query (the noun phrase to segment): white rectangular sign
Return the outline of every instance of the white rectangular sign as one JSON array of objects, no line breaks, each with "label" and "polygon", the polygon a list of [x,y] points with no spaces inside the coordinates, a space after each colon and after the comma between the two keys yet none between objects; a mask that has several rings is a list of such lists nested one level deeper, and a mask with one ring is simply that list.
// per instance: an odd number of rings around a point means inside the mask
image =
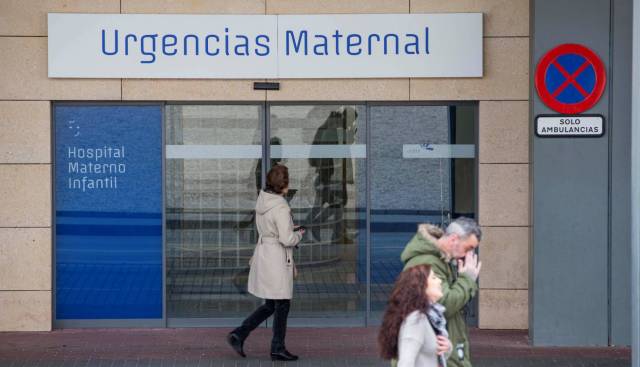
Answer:
[{"label": "white rectangular sign", "polygon": [[561,116],[538,116],[536,119],[536,135],[540,137],[599,137],[604,135],[604,117],[597,115],[585,115],[567,116],[563,115]]},{"label": "white rectangular sign", "polygon": [[482,77],[483,54],[482,49],[482,13],[420,14],[285,15],[170,15],[148,14],[70,14],[48,13],[48,75],[53,78],[224,78],[238,79],[289,78],[368,78],[391,77]]}]

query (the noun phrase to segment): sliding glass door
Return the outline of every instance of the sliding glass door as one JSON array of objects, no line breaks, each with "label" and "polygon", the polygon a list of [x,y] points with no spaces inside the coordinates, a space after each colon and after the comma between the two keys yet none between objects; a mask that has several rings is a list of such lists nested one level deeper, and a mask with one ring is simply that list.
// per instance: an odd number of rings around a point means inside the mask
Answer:
[{"label": "sliding glass door", "polygon": [[475,110],[475,105],[446,106],[428,105],[375,105],[370,108],[370,125],[371,132],[369,165],[371,173],[370,199],[371,225],[371,317],[378,320],[384,310],[395,279],[404,266],[400,258],[403,249],[415,234],[419,223],[429,223],[445,227],[451,219],[460,216],[475,217]]},{"label": "sliding glass door", "polygon": [[270,144],[270,164],[286,164],[290,173],[290,186],[295,192],[290,201],[295,223],[306,226],[307,232],[295,255],[299,276],[295,283],[295,300],[292,304],[292,318],[348,318],[363,323],[366,307],[366,163],[366,110],[364,105],[311,105],[274,105],[269,108]]},{"label": "sliding glass door", "polygon": [[257,239],[253,209],[258,192],[264,183],[266,170],[277,163],[289,167],[291,193],[288,197],[294,222],[308,229],[294,256],[300,274],[294,283],[294,299],[290,316],[292,325],[364,325],[378,322],[395,279],[402,269],[400,252],[415,233],[418,223],[427,222],[442,225],[458,215],[475,217],[476,137],[477,105],[417,105],[317,103],[299,104],[256,104],[239,105],[167,105],[165,113],[166,149],[165,189],[166,203],[166,300],[169,325],[234,325],[263,301],[247,294],[248,263]]},{"label": "sliding glass door", "polygon": [[223,319],[243,316],[259,304],[259,300],[246,294],[248,264],[257,238],[255,228],[253,209],[261,181],[263,106],[257,105],[168,105],[166,109],[166,264],[167,318],[208,318]]}]

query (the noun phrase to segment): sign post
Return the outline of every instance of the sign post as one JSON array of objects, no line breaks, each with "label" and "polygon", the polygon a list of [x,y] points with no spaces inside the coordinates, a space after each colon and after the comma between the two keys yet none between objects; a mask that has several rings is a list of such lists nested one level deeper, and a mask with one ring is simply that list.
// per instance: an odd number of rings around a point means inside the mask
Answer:
[{"label": "sign post", "polygon": [[633,32],[632,91],[632,110],[631,165],[631,243],[631,294],[632,322],[631,326],[632,340],[632,367],[640,367],[640,314],[640,200],[640,105],[639,101],[640,95],[640,0],[633,0]]}]

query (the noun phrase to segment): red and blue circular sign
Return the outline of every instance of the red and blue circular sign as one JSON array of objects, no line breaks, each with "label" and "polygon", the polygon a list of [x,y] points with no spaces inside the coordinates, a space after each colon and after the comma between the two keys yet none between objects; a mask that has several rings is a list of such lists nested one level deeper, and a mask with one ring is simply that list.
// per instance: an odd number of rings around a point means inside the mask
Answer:
[{"label": "red and blue circular sign", "polygon": [[535,76],[535,86],[540,98],[548,107],[562,114],[575,114],[583,112],[594,106],[602,96],[606,83],[606,74],[603,62],[593,51],[584,46],[576,44],[563,44],[549,51],[542,57],[537,66]]}]

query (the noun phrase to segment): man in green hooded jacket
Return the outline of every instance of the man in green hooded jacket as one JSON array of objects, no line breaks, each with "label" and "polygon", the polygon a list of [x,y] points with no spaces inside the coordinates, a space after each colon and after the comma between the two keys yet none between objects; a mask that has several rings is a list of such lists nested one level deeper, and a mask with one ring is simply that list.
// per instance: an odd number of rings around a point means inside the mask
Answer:
[{"label": "man in green hooded jacket", "polygon": [[477,223],[472,219],[461,217],[450,223],[444,231],[438,227],[428,224],[419,225],[417,233],[406,246],[401,255],[401,259],[405,265],[403,269],[422,264],[428,264],[442,281],[443,296],[439,302],[446,308],[445,315],[449,337],[453,347],[453,351],[447,362],[447,367],[471,367],[467,327],[465,322],[464,307],[475,295],[478,289],[476,282],[481,267],[474,250],[479,244],[481,237],[481,231]]}]

